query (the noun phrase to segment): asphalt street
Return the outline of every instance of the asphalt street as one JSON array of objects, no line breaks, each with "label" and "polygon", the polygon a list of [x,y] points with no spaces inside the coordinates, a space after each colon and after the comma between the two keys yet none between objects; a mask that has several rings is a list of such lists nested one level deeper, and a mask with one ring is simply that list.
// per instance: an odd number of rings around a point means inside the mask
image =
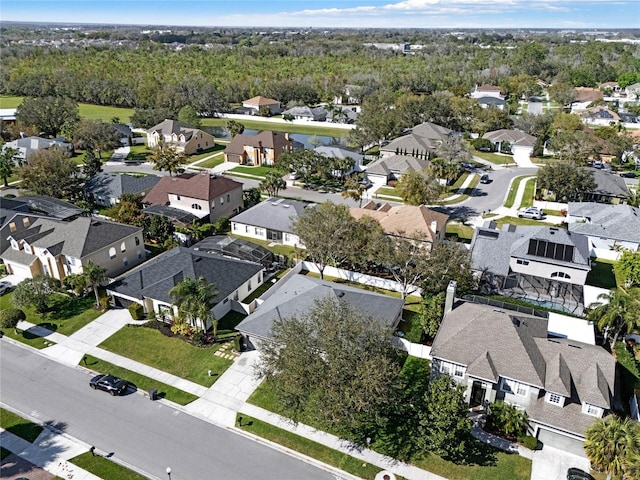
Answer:
[{"label": "asphalt street", "polygon": [[166,468],[171,467],[171,480],[240,479],[285,479],[334,480],[334,475],[255,441],[198,419],[136,393],[130,393],[120,397],[113,397],[104,392],[91,390],[88,383],[91,376],[83,371],[59,364],[28,349],[0,340],[0,387],[2,403],[51,425],[63,432],[96,447],[98,454],[111,454],[113,458],[158,478],[166,478]]}]

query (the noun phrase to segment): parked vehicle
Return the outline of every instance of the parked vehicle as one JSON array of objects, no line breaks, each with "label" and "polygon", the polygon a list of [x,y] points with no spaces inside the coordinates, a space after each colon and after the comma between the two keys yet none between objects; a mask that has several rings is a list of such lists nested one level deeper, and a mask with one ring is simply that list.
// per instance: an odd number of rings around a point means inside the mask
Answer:
[{"label": "parked vehicle", "polygon": [[634,178],[636,177],[636,173],[633,171],[627,171],[623,172],[620,172],[619,175],[624,178]]},{"label": "parked vehicle", "polygon": [[485,173],[481,176],[480,183],[485,184],[487,184],[491,182],[489,175]]},{"label": "parked vehicle", "polygon": [[518,218],[525,218],[538,220],[543,218],[544,214],[542,210],[537,207],[526,207],[528,208],[523,208],[518,211]]},{"label": "parked vehicle", "polygon": [[576,468],[569,468],[567,474],[567,480],[595,480],[594,477],[580,469]]},{"label": "parked vehicle", "polygon": [[92,389],[97,389],[102,390],[109,393],[113,396],[120,395],[126,391],[128,387],[128,382],[115,376],[107,374],[108,375],[100,375],[96,376],[91,379],[89,384]]},{"label": "parked vehicle", "polygon": [[3,295],[12,291],[15,287],[14,285],[7,281],[0,281],[0,295]]}]

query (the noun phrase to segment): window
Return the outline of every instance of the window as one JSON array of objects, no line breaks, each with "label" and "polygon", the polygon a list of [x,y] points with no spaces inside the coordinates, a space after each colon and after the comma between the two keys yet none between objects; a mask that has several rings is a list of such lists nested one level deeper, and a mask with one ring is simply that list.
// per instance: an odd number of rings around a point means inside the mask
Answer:
[{"label": "window", "polygon": [[465,369],[463,366],[459,365],[454,365],[454,376],[459,378],[463,378],[464,377]]},{"label": "window", "polygon": [[551,278],[561,278],[570,279],[571,277],[570,275],[564,272],[554,272],[551,274]]},{"label": "window", "polygon": [[211,202],[211,209],[213,210],[215,207],[215,200],[214,198]]},{"label": "window", "polygon": [[179,200],[181,200],[181,196],[180,195],[176,195],[176,199]]},{"label": "window", "polygon": [[602,415],[602,409],[599,407],[586,403],[583,407],[583,413],[585,413],[592,416],[599,417]]},{"label": "window", "polygon": [[23,226],[25,227],[29,227],[30,223],[30,219],[26,217],[24,218],[23,219]]},{"label": "window", "polygon": [[231,195],[227,194],[226,200],[229,204],[230,200],[230,196]]},{"label": "window", "polygon": [[252,289],[251,280],[249,280],[247,284],[248,291],[251,291]]},{"label": "window", "polygon": [[519,382],[513,380],[507,379],[503,379],[501,390],[505,392],[520,396],[526,396],[528,393],[528,386]]},{"label": "window", "polygon": [[201,205],[195,203],[191,205],[191,208],[195,210],[202,210],[202,209]]},{"label": "window", "polygon": [[221,196],[220,199],[220,205],[224,205],[225,201],[224,202],[224,197]]},{"label": "window", "polygon": [[122,242],[120,246],[120,248],[122,253],[126,252],[126,246],[125,242]]},{"label": "window", "polygon": [[525,266],[529,265],[529,261],[525,260],[517,259],[516,263],[520,265],[524,265]]},{"label": "window", "polygon": [[116,256],[116,249],[113,247],[112,246],[109,250],[109,255],[110,259],[114,259]]},{"label": "window", "polygon": [[440,373],[446,374],[447,375],[451,375],[451,369],[452,365],[450,363],[446,362],[441,362],[440,365]]},{"label": "window", "polygon": [[138,246],[140,245],[140,239],[139,237],[135,237],[135,245]]},{"label": "window", "polygon": [[142,259],[142,253],[139,249],[137,252],[137,259]]},{"label": "window", "polygon": [[26,253],[31,254],[33,253],[32,249],[30,245],[26,243],[24,243],[24,249]]},{"label": "window", "polygon": [[234,223],[233,226],[233,230],[236,231],[238,230],[238,225]]},{"label": "window", "polygon": [[223,301],[223,305],[224,304],[228,303],[229,299],[227,298],[226,297]]},{"label": "window", "polygon": [[249,227],[247,224],[245,227],[245,233],[249,233]]},{"label": "window", "polygon": [[128,263],[128,259],[129,258],[125,257],[123,259],[123,266],[126,267],[127,267],[129,262]]},{"label": "window", "polygon": [[12,223],[9,223],[10,230],[11,232],[15,232],[17,229],[15,222],[10,222]]},{"label": "window", "polygon": [[562,396],[559,395],[554,393],[549,393],[547,397],[547,400],[549,403],[558,404],[558,405],[562,403]]}]

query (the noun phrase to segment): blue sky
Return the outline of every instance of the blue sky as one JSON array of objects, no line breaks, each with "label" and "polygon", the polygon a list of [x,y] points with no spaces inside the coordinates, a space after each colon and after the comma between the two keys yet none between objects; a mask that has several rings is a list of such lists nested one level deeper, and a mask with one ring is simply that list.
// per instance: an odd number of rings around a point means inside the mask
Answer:
[{"label": "blue sky", "polygon": [[114,0],[1,0],[0,18],[4,21],[19,21],[164,25],[220,26],[317,27],[380,27],[439,28],[559,28],[563,29],[582,28],[640,28],[640,0],[326,0],[322,1],[310,0],[130,0],[126,1]]}]

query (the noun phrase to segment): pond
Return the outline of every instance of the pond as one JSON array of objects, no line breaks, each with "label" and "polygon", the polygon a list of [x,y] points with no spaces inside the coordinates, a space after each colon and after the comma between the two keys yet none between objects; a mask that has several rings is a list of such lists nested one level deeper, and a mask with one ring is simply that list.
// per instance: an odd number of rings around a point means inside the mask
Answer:
[{"label": "pond", "polygon": [[[290,138],[295,142],[302,144],[304,148],[314,148],[318,146],[335,145],[347,145],[347,139],[343,137],[334,137],[319,135],[312,135],[295,133],[291,133]],[[202,130],[212,135],[216,138],[226,140],[230,140],[231,137],[228,130],[224,127],[202,127]],[[250,135],[254,135],[258,133],[258,130],[250,129],[245,129],[243,134]]]}]

